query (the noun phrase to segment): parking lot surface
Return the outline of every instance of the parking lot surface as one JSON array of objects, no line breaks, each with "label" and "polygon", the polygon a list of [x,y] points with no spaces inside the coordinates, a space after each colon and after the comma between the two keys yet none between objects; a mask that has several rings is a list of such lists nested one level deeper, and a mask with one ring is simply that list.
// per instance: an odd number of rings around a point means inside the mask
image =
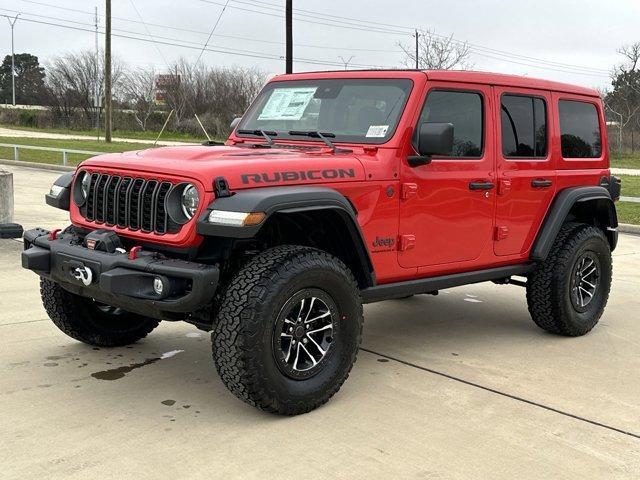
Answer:
[{"label": "parking lot surface", "polygon": [[[10,479],[42,478],[53,479],[264,478],[569,479],[638,479],[640,473],[640,237],[622,235],[614,257],[614,282],[609,304],[599,325],[585,338],[562,338],[538,330],[529,317],[522,287],[481,284],[442,291],[438,297],[424,295],[365,307],[365,334],[359,358],[345,386],[326,406],[305,415],[287,419],[264,414],[238,401],[220,382],[212,365],[209,335],[187,324],[165,322],[145,340],[126,348],[96,349],[65,337],[48,319],[40,303],[37,276],[20,268],[20,242],[0,239],[0,477]],[[45,205],[42,197],[59,173],[7,166],[14,173],[16,220],[26,226],[63,227],[68,215]]]}]

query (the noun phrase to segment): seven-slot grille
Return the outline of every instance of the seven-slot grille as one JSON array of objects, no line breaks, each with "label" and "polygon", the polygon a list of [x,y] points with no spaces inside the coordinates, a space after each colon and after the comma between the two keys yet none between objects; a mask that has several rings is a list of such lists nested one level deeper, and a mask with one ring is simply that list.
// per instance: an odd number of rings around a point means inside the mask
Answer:
[{"label": "seven-slot grille", "polygon": [[86,174],[91,176],[86,201],[80,210],[82,215],[88,220],[112,226],[116,226],[144,232],[160,234],[177,232],[180,227],[169,219],[165,205],[165,200],[173,185],[169,182],[160,182],[156,180],[96,173]]}]

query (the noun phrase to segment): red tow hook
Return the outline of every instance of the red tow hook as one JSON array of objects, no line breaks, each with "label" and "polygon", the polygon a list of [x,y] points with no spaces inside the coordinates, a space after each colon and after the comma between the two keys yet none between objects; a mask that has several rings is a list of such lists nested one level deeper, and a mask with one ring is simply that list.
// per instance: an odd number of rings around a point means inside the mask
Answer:
[{"label": "red tow hook", "polygon": [[138,256],[139,251],[143,248],[140,246],[133,246],[129,252],[128,256],[129,260],[135,260],[139,257]]},{"label": "red tow hook", "polygon": [[49,241],[53,241],[57,239],[58,233],[62,230],[60,229],[53,229],[49,234],[48,239]]}]

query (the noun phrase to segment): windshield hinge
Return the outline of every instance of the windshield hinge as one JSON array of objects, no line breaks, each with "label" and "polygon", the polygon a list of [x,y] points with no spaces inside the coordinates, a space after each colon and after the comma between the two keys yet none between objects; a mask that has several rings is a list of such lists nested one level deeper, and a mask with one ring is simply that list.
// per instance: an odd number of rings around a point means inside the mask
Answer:
[{"label": "windshield hinge", "polygon": [[221,198],[230,197],[231,194],[227,180],[222,176],[215,178],[213,184],[215,196],[217,198]]}]

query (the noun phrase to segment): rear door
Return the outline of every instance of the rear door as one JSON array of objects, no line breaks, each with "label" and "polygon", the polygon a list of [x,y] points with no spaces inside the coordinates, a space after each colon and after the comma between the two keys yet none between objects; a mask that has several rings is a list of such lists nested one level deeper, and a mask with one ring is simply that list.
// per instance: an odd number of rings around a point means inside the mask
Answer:
[{"label": "rear door", "polygon": [[496,111],[497,138],[496,145],[497,169],[496,224],[494,235],[494,253],[499,256],[523,254],[529,249],[554,195],[556,187],[555,157],[557,152],[552,151],[550,141],[554,110],[550,92],[504,87],[494,87],[494,101],[497,106]]},{"label": "rear door", "polygon": [[437,122],[452,123],[454,127],[454,150],[451,156],[433,157],[430,164],[417,167],[410,167],[405,158],[402,163],[401,188],[399,264],[403,267],[432,267],[436,270],[456,270],[458,263],[475,261],[486,250],[491,250],[494,204],[495,198],[493,136],[488,133],[493,131],[493,116],[491,112],[491,86],[442,82],[430,82],[425,102],[414,130],[423,122]]}]

